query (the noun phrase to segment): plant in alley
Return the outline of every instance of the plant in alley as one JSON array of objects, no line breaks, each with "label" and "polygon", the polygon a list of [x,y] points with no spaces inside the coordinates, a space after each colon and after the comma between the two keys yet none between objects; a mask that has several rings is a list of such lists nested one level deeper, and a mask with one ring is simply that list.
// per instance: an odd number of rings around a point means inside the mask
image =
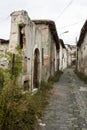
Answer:
[{"label": "plant in alley", "polygon": [[33,95],[29,92],[24,93],[22,88],[20,88],[20,84],[18,80],[17,80],[22,70],[22,58],[19,54],[15,54],[15,62],[13,67],[12,64],[12,59],[13,55],[10,53],[8,54],[9,60],[9,66],[7,70],[1,69],[0,70],[0,130],[19,130],[36,130],[34,129],[38,127],[38,119],[42,117],[43,113],[45,107],[48,102],[47,100],[49,95],[49,91],[52,87],[52,85],[50,82],[46,82],[42,81],[40,85],[40,88],[37,93],[32,96]]},{"label": "plant in alley", "polygon": [[87,76],[83,74],[83,73],[76,70],[75,71],[75,72],[79,78],[87,84]]}]

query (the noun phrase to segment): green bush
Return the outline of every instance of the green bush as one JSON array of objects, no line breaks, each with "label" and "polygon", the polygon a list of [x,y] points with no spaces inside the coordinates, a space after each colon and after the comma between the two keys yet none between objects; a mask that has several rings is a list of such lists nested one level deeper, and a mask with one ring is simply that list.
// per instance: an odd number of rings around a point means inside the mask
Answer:
[{"label": "green bush", "polygon": [[60,76],[64,73],[61,71],[57,71],[54,76],[50,76],[48,80],[48,81],[53,82],[51,83],[58,82],[60,78]]},{"label": "green bush", "polygon": [[41,86],[40,84],[41,88],[40,86],[40,91],[46,91],[47,89],[47,91],[53,88],[53,86],[52,82],[48,81],[49,82],[41,81]]},{"label": "green bush", "polygon": [[9,83],[4,87],[0,96],[0,130],[35,130],[35,128],[38,128],[38,121],[37,119],[42,117],[44,110],[48,102],[49,91],[52,87],[52,84],[50,83],[42,82],[41,85],[43,86],[35,95],[31,96],[31,93],[27,92],[28,93],[23,93],[21,89],[13,83],[15,82],[11,80],[9,80]]},{"label": "green bush", "polygon": [[33,99],[34,99],[37,110],[36,108],[36,114],[38,118],[41,118],[43,114],[44,110],[44,109],[48,103],[48,98],[50,94],[50,91],[49,90],[53,88],[53,86],[51,82],[48,82],[42,81],[40,85],[40,89],[38,91],[33,97]]},{"label": "green bush", "polygon": [[19,88],[15,86],[14,87],[14,82],[10,81],[9,84],[9,86],[4,86],[6,87],[2,90],[2,94],[0,96],[0,130],[32,130],[37,126],[36,111],[35,112],[36,108],[35,102],[32,97],[29,93],[27,93],[23,94],[20,88]]},{"label": "green bush", "polygon": [[[16,54],[8,53],[9,57],[9,69],[8,69],[11,76],[10,77],[11,79],[16,81],[19,75],[22,70],[22,55],[18,54]],[[14,63],[13,61],[14,58]]]},{"label": "green bush", "polygon": [[9,66],[8,70],[5,70],[1,69],[0,72],[0,90],[1,88],[0,95],[0,130],[34,130],[38,126],[36,113],[37,107],[36,103],[35,105],[35,100],[33,98],[30,93],[23,93],[18,82],[17,83],[17,79],[22,69],[22,62],[21,55],[20,57],[17,53],[15,56],[15,61],[13,71],[12,70],[12,54],[10,53],[8,54],[9,60]]},{"label": "green bush", "polygon": [[48,102],[49,93],[50,91],[48,90],[52,89],[53,85],[52,82],[58,81],[60,76],[63,73],[61,72],[56,73],[54,77],[50,77],[47,83],[43,81],[40,83],[40,87],[37,93],[32,96],[31,93],[27,92],[24,93],[20,87],[19,88],[20,84],[17,81],[17,79],[19,75],[22,70],[22,58],[18,55],[19,54],[15,55],[15,63],[13,69],[12,66],[12,54],[9,54],[9,62],[10,60],[9,69],[7,70],[0,70],[0,106],[0,130],[34,130],[37,128],[38,130],[38,118],[41,118],[43,114],[45,108]]},{"label": "green bush", "polygon": [[4,77],[3,72],[4,71],[0,70],[0,92],[2,90],[4,83]]},{"label": "green bush", "polygon": [[9,70],[0,69],[0,92],[1,92],[3,88],[7,83],[8,85],[9,78],[10,80],[10,75],[8,71]]},{"label": "green bush", "polygon": [[87,84],[87,76],[85,75],[83,75],[85,74],[76,70],[75,71],[75,72],[79,78]]}]

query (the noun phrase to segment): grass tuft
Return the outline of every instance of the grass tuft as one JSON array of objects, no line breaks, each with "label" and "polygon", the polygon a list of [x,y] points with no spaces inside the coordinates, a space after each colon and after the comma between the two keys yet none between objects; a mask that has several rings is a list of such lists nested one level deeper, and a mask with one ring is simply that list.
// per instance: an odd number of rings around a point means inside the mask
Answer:
[{"label": "grass tuft", "polygon": [[76,75],[83,81],[87,84],[87,76],[85,75],[83,75],[85,74],[76,70],[75,71]]},{"label": "grass tuft", "polygon": [[54,76],[50,76],[48,80],[49,81],[53,83],[56,82],[58,82],[60,78],[63,73],[62,71],[57,71]]}]

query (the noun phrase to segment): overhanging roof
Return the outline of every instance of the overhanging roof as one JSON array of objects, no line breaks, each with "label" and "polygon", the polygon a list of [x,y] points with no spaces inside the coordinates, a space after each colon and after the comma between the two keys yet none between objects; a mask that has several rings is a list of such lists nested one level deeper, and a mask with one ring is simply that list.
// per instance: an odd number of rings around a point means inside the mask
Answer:
[{"label": "overhanging roof", "polygon": [[9,40],[1,39],[0,38],[0,43],[3,44],[8,44],[9,42]]},{"label": "overhanging roof", "polygon": [[66,48],[63,40],[61,39],[60,38],[60,42],[63,48]]}]

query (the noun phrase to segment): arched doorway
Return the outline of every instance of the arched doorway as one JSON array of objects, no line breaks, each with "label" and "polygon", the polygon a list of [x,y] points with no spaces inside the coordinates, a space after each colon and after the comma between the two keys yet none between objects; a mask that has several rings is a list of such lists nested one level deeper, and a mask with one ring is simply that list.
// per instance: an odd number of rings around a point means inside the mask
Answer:
[{"label": "arched doorway", "polygon": [[39,73],[40,65],[40,56],[39,49],[37,47],[34,52],[34,71],[33,80],[33,84],[34,88],[38,88],[39,84],[39,75],[40,71]]}]

